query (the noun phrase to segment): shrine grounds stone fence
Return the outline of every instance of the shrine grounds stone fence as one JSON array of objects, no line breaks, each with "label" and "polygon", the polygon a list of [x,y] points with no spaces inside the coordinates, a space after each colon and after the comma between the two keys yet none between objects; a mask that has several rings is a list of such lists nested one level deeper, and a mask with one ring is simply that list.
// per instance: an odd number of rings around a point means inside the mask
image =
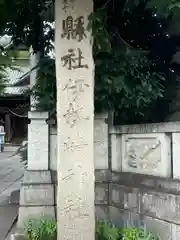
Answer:
[{"label": "shrine grounds stone fence", "polygon": [[[157,235],[161,240],[180,239],[180,122],[173,122],[153,124],[132,125],[124,126],[109,126],[107,116],[105,115],[98,115],[95,120],[95,152],[96,198],[95,202],[96,208],[96,217],[100,219],[110,220],[117,225],[124,226],[141,227],[147,229]],[[51,127],[50,136],[50,167],[56,176],[57,162],[56,151],[57,139],[56,129]],[[56,177],[55,176],[54,180],[56,184]]]}]

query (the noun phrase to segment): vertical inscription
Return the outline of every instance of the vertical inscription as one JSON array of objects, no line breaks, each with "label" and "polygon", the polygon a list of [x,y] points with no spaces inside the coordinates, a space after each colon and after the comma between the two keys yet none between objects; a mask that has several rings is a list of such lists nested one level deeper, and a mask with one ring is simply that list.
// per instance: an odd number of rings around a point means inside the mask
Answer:
[{"label": "vertical inscription", "polygon": [[59,47],[56,50],[56,70],[58,74],[57,79],[57,105],[58,125],[58,148],[59,152],[58,157],[59,164],[58,183],[58,239],[67,240],[80,240],[78,239],[94,240],[94,149],[94,141],[93,137],[94,133],[93,125],[94,115],[94,108],[93,104],[94,96],[93,90],[94,86],[94,67],[92,53],[91,37],[90,33],[86,31],[88,23],[88,18],[93,9],[93,0],[88,0],[84,1],[80,0],[56,0],[61,2],[60,8],[60,12],[56,12],[56,43]]}]

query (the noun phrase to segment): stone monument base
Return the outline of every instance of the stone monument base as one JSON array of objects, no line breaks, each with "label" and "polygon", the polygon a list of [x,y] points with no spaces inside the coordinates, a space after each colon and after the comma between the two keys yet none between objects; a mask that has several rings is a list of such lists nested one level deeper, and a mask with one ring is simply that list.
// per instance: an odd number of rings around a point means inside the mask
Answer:
[{"label": "stone monument base", "polygon": [[25,223],[30,219],[45,217],[50,218],[54,218],[54,220],[56,216],[55,211],[55,195],[54,184],[53,184],[51,171],[38,170],[29,170],[25,171],[23,182],[21,187],[20,196],[20,200],[19,213],[17,225],[18,228],[21,229],[23,228]]}]

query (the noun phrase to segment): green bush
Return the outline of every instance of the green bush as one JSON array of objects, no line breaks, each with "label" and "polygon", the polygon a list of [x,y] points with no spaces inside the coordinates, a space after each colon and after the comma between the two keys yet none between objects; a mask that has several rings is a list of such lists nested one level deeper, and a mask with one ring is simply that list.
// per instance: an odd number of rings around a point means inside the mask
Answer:
[{"label": "green bush", "polygon": [[98,221],[99,222],[96,222],[95,239],[98,240],[109,240],[109,239],[113,240],[117,240],[121,239],[120,230],[111,224],[112,223],[107,222],[107,223],[102,221]]},{"label": "green bush", "polygon": [[[96,224],[95,236],[95,240],[155,240],[155,238],[152,234],[147,232],[142,229],[132,228],[119,228],[115,226],[111,223],[109,222],[97,221]],[[34,220],[29,220],[25,226],[24,231],[25,229],[25,234],[28,240],[53,240],[57,239],[57,228],[56,221],[55,221],[51,219],[32,219]]]},{"label": "green bush", "polygon": [[102,221],[98,221],[96,224],[96,240],[155,240],[155,237],[150,233],[142,229],[132,228],[118,228],[116,227],[112,224],[108,222],[106,223]]},{"label": "green bush", "polygon": [[124,240],[155,240],[155,238],[151,233],[147,232],[142,229],[132,228],[124,228],[120,230],[120,231],[122,235]]},{"label": "green bush", "polygon": [[26,223],[24,228],[25,234],[28,240],[56,240],[57,238],[57,232],[56,225],[56,221],[52,219],[31,219]]}]

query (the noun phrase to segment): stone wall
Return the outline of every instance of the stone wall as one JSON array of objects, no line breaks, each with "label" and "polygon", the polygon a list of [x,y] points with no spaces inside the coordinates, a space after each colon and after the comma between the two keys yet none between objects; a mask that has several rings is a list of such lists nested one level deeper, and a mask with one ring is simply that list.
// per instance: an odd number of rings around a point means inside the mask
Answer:
[{"label": "stone wall", "polygon": [[96,214],[99,219],[108,219],[119,226],[124,226],[141,227],[154,233],[159,239],[168,240],[180,239],[180,164],[179,160],[180,152],[180,122],[167,122],[169,123],[148,124],[112,127],[109,132],[110,140],[111,169],[108,171],[96,171]]},{"label": "stone wall", "polygon": [[[95,197],[96,213],[98,219],[110,220],[117,225],[122,226],[142,227],[152,232],[162,240],[180,240],[180,164],[179,160],[180,152],[180,122],[136,125],[126,126],[118,126],[109,128],[109,136],[107,133],[108,127],[105,121],[99,118],[95,120],[95,144],[99,144],[95,147],[96,175]],[[55,133],[50,136],[55,139]],[[108,135],[110,140],[108,142]]]},{"label": "stone wall", "polygon": [[118,226],[124,226],[141,227],[150,231],[163,240],[180,240],[180,180],[165,179],[152,176],[130,173],[107,173],[100,171],[96,171],[96,214],[99,219],[108,219]]}]

